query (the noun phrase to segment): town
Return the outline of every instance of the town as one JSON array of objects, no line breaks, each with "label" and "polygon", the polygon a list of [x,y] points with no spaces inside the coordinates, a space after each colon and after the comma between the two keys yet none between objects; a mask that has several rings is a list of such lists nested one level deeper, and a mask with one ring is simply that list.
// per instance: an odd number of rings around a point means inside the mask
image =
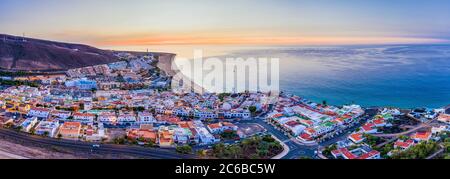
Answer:
[{"label": "town", "polygon": [[[117,62],[68,70],[65,74],[38,75],[10,77],[5,75],[1,77],[3,83],[0,95],[0,126],[35,135],[58,139],[82,141],[94,143],[93,147],[101,147],[101,143],[125,144],[176,149],[178,153],[191,154],[196,151],[205,158],[300,158],[303,154],[295,154],[301,149],[308,158],[369,159],[392,158],[401,158],[412,155],[413,149],[428,146],[429,150],[423,158],[441,156],[448,152],[450,115],[449,106],[438,109],[419,108],[407,111],[391,108],[364,108],[355,104],[344,105],[340,107],[329,105],[324,101],[319,104],[291,94],[281,93],[274,104],[267,103],[270,94],[258,93],[217,94],[211,93],[198,94],[194,93],[178,94],[170,91],[171,77],[157,67],[158,57],[150,53],[136,55],[122,52],[116,54],[121,60]],[[251,141],[258,143],[255,151],[245,151],[243,145],[250,145]]]}]

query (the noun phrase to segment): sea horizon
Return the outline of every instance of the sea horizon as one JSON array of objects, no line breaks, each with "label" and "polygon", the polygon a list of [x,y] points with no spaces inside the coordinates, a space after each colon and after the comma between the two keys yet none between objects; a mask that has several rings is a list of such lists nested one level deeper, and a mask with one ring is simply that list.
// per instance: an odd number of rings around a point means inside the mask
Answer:
[{"label": "sea horizon", "polygon": [[[409,109],[420,107],[438,108],[450,105],[450,79],[447,74],[450,74],[450,44],[391,44],[387,45],[307,45],[295,46],[291,45],[269,46],[243,46],[221,45],[207,46],[195,45],[191,46],[185,45],[177,46],[169,45],[157,48],[147,47],[148,51],[154,51],[172,53],[190,60],[195,49],[203,50],[203,57],[216,57],[223,59],[230,57],[267,57],[280,58],[280,90],[292,94],[320,103],[324,101],[332,105],[342,105],[354,103],[367,107],[375,106],[394,107]],[[190,77],[195,82],[199,82],[198,78]],[[180,61],[176,60],[177,65],[180,65]]]}]

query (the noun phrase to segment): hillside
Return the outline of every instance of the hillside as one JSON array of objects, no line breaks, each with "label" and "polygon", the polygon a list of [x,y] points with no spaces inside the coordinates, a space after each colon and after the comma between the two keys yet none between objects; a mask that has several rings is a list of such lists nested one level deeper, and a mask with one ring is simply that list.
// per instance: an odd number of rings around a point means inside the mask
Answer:
[{"label": "hillside", "polygon": [[114,55],[112,51],[102,50],[86,45],[65,43],[49,41],[29,38],[25,38],[14,36],[0,34],[0,68],[8,70],[62,70],[112,62],[119,59]]}]

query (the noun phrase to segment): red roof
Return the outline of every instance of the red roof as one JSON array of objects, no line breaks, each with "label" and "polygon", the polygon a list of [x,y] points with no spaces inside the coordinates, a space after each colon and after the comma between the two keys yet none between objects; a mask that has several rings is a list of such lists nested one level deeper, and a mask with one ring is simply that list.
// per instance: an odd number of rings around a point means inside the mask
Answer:
[{"label": "red roof", "polygon": [[312,134],[316,133],[316,131],[315,130],[311,128],[307,128],[306,131],[307,133]]},{"label": "red roof", "polygon": [[362,126],[362,129],[365,131],[369,131],[373,129],[374,125],[373,123],[366,123],[366,124]]},{"label": "red roof", "polygon": [[418,132],[412,136],[412,138],[420,140],[429,140],[429,139],[431,136],[431,132]]},{"label": "red roof", "polygon": [[300,124],[301,123],[299,123],[296,121],[290,121],[286,123],[285,124],[291,127],[294,127]]},{"label": "red roof", "polygon": [[355,159],[357,156],[352,153],[346,148],[342,148],[340,149],[342,156],[343,154],[345,158],[350,159]]},{"label": "red roof", "polygon": [[368,159],[376,155],[378,155],[381,153],[375,150],[373,150],[369,152],[362,155],[357,158],[358,159]]},{"label": "red roof", "polygon": [[354,133],[350,135],[349,138],[355,142],[358,142],[363,140],[364,139],[362,134],[360,133]]},{"label": "red roof", "polygon": [[400,147],[404,149],[406,149],[412,146],[410,145],[413,145],[414,141],[412,140],[410,140],[404,141],[399,140],[394,143],[394,147]]},{"label": "red roof", "polygon": [[303,133],[298,137],[307,141],[311,141],[312,139],[310,135],[306,133]]},{"label": "red roof", "polygon": [[274,118],[278,118],[283,116],[283,114],[278,113],[272,116]]},{"label": "red roof", "polygon": [[380,119],[373,120],[373,123],[377,125],[382,124],[386,123],[384,122],[386,121],[382,118],[378,118]]}]

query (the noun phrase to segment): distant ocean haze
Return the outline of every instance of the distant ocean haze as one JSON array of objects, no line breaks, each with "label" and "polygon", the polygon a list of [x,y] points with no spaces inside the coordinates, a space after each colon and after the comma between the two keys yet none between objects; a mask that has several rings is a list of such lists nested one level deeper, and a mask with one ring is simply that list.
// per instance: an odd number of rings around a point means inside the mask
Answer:
[{"label": "distant ocean haze", "polygon": [[[301,96],[319,103],[325,100],[330,104],[337,105],[349,104],[353,102],[365,106],[392,106],[404,108],[425,107],[440,107],[450,104],[450,45],[390,45],[384,46],[379,45],[375,46],[284,46],[260,46],[256,47],[248,46],[161,46],[149,47],[150,50],[172,52],[185,58],[192,58],[193,49],[203,49],[204,56],[214,56],[224,60],[228,57],[257,58],[280,58],[280,89],[286,92]],[[188,63],[185,61],[176,61],[177,64]],[[198,82],[202,80],[194,77],[193,81]],[[241,78],[238,82],[244,82]]]}]

